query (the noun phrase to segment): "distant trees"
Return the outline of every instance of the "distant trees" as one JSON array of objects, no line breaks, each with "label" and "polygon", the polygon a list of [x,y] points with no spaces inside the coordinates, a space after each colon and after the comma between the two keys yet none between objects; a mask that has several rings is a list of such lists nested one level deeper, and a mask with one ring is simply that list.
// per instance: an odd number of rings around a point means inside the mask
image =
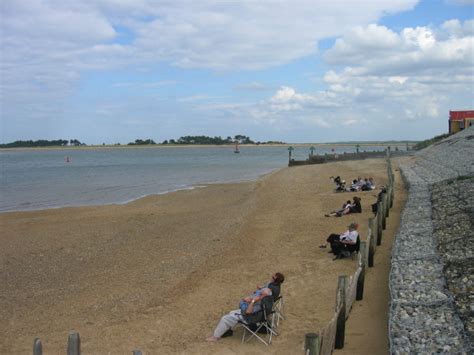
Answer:
[{"label": "distant trees", "polygon": [[242,135],[237,135],[233,138],[229,136],[224,139],[219,136],[212,137],[206,136],[185,136],[181,137],[177,140],[172,139],[163,141],[162,144],[166,145],[167,144],[175,144],[198,145],[215,145],[232,144],[236,142],[240,144],[255,144],[249,137]]},{"label": "distant trees", "polygon": [[[269,142],[254,142],[247,136],[238,134],[233,137],[229,136],[223,138],[220,136],[211,137],[202,135],[198,136],[183,136],[176,140],[174,139],[165,140],[160,144],[165,145],[221,145],[238,143],[241,144],[281,144],[284,142],[267,141]],[[0,148],[34,147],[51,147],[84,146],[87,144],[81,142],[77,139],[63,140],[65,139],[60,139],[56,140],[35,140],[37,141],[28,140],[24,141],[20,140],[10,143],[4,144],[0,144]],[[156,145],[157,143],[152,139],[136,139],[135,141],[126,144],[130,146],[140,145]],[[120,146],[120,143],[115,143],[114,146]],[[106,146],[106,143],[102,143],[101,146]]]},{"label": "distant trees", "polygon": [[75,139],[70,140],[70,141],[62,139],[56,140],[35,140],[37,141],[29,140],[25,140],[27,141],[20,140],[5,144],[0,144],[0,148],[8,148],[31,147],[48,147],[59,146],[61,147],[68,146],[68,144],[77,146],[86,144],[80,142],[79,140]]},{"label": "distant trees", "polygon": [[136,139],[135,142],[131,142],[127,144],[130,145],[155,145],[156,143],[151,139],[142,140],[140,139]]},{"label": "distant trees", "polygon": [[70,145],[73,146],[78,146],[82,145],[82,144],[79,140],[75,139],[71,139],[69,142]]}]

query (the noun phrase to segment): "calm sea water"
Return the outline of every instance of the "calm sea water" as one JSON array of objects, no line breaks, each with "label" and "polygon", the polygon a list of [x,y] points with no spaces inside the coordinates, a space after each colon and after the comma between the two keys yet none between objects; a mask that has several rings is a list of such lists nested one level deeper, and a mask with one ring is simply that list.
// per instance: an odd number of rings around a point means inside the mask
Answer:
[{"label": "calm sea water", "polygon": [[[70,206],[93,205],[124,203],[148,195],[159,194],[211,183],[232,182],[257,179],[261,175],[286,166],[288,162],[288,147],[240,147],[240,154],[235,154],[231,147],[207,147],[177,148],[141,148],[62,150],[37,150],[11,151],[5,150],[0,152],[0,212],[24,210],[34,210]],[[298,148],[293,151],[294,159],[306,159],[309,150],[303,148]],[[331,150],[319,148],[315,153],[325,153]],[[335,150],[351,152],[355,149],[345,148]],[[380,147],[367,148],[367,150],[384,149]]]}]

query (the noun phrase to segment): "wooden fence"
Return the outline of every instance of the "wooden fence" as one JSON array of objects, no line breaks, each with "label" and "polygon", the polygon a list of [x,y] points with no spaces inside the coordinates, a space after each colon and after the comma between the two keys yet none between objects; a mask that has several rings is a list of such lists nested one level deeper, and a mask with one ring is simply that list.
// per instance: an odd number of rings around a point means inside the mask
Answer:
[{"label": "wooden fence", "polygon": [[363,152],[345,153],[347,152],[339,153],[329,153],[318,155],[309,155],[307,159],[303,160],[296,160],[289,157],[288,165],[289,167],[296,166],[315,164],[322,164],[330,162],[357,160],[369,159],[374,158],[383,158],[386,154],[387,151],[389,151],[391,156],[404,156],[413,155],[413,151],[407,151],[403,150],[395,151],[391,151],[387,149],[387,150]]},{"label": "wooden fence", "polygon": [[381,245],[382,241],[382,233],[386,226],[386,219],[389,215],[389,209],[393,206],[394,192],[394,176],[391,164],[390,153],[388,150],[386,155],[388,183],[385,189],[381,191],[377,204],[377,212],[374,218],[368,219],[368,233],[366,241],[361,242],[358,257],[358,266],[356,271],[350,277],[345,275],[340,275],[338,281],[335,311],[332,318],[319,332],[306,334],[304,347],[306,355],[321,355],[332,354],[334,349],[342,349],[344,346],[345,330],[345,322],[348,317],[353,304],[356,300],[359,301],[363,299],[365,275],[367,267],[374,267],[374,255],[376,251],[376,246]]}]

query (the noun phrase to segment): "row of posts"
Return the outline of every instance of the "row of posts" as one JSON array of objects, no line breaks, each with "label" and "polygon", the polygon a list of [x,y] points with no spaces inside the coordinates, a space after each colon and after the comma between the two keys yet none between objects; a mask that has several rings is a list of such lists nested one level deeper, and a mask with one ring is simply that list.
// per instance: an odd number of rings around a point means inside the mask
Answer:
[{"label": "row of posts", "polygon": [[[386,230],[386,218],[389,217],[389,209],[393,206],[394,192],[394,175],[392,170],[389,151],[387,151],[387,167],[388,183],[384,192],[383,190],[377,204],[377,215],[373,218],[368,219],[369,228],[368,241],[360,241],[360,263],[361,271],[357,280],[356,296],[356,300],[359,301],[363,299],[365,276],[367,266],[372,267],[374,266],[375,245],[381,245],[382,239],[382,230]],[[346,293],[349,277],[345,275],[339,275],[336,301],[336,313],[339,308],[336,326],[336,334],[334,344],[334,349],[341,349],[344,347],[345,335],[345,323],[348,316],[346,313]],[[320,334],[314,333],[307,333],[305,336],[305,343],[304,347],[306,355],[321,355],[321,339]]]},{"label": "row of posts", "polygon": [[[67,355],[81,355],[81,344],[80,337],[79,333],[75,331],[71,331],[69,334],[67,344]],[[42,355],[43,353],[42,343],[39,338],[35,338],[33,346],[33,355]],[[142,352],[139,350],[135,350],[131,352],[134,355],[142,355]]]},{"label": "row of posts", "polygon": [[[292,157],[292,151],[295,149],[291,146],[288,147],[289,155],[289,161],[291,161]],[[309,157],[310,159],[314,154],[314,150],[317,149],[313,146],[312,146],[308,149],[310,150]],[[357,144],[356,147],[356,154],[359,154],[360,150],[360,144]],[[387,149],[388,153],[390,151],[390,147],[388,147]],[[407,151],[409,150],[408,147],[408,142],[407,145]],[[334,153],[334,148],[333,151]]]}]

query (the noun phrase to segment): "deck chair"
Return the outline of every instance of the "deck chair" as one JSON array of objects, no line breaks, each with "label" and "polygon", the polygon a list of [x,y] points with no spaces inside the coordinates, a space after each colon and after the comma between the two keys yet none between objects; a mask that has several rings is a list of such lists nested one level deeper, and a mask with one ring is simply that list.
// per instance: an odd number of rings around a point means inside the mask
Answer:
[{"label": "deck chair", "polygon": [[346,254],[343,256],[352,256],[353,259],[355,255],[359,253],[360,247],[360,238],[358,235],[357,239],[356,244],[352,245],[345,245],[344,249],[340,252]]},{"label": "deck chair", "polygon": [[284,320],[285,318],[283,314],[283,298],[281,294],[281,285],[276,283],[271,283],[267,285],[272,291],[273,301],[274,299],[273,310],[273,317],[275,317],[274,324],[275,328],[278,328],[280,320],[280,319]]},{"label": "deck chair", "polygon": [[261,310],[253,314],[247,315],[243,315],[243,319],[238,322],[244,329],[242,339],[242,343],[247,342],[254,337],[266,345],[270,345],[273,335],[278,335],[274,328],[273,305],[274,303],[273,296],[266,296],[261,300],[262,308]]},{"label": "deck chair", "polygon": [[274,324],[275,328],[278,328],[280,320],[285,320],[285,317],[283,311],[283,309],[284,303],[282,294],[281,296],[280,294],[274,302],[273,309],[274,314],[273,315],[274,319],[275,317]]},{"label": "deck chair", "polygon": [[360,248],[360,238],[358,235],[357,239],[356,244],[352,245],[346,244],[343,245],[339,252],[333,260],[341,259],[347,257],[352,256],[352,259],[359,252]]}]

